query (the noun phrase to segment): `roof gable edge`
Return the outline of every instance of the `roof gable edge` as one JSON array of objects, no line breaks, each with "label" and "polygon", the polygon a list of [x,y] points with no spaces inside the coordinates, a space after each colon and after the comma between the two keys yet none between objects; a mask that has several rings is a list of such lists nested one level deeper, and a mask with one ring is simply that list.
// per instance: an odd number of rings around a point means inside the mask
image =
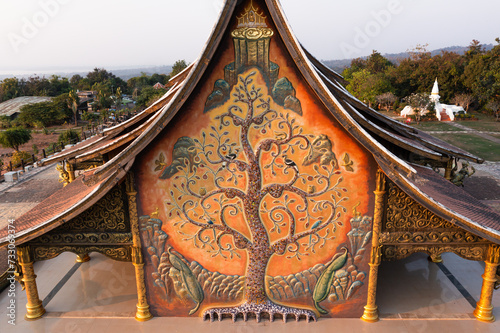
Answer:
[{"label": "roof gable edge", "polygon": [[[370,151],[373,155],[385,160],[389,160],[391,165],[396,165],[407,173],[416,173],[415,169],[389,151],[379,143],[354,120],[337,99],[329,90],[318,74],[312,63],[310,61],[293,33],[282,8],[278,0],[265,0],[265,2],[283,42],[295,64],[305,79],[311,86],[321,101],[343,127],[353,134],[354,138]],[[330,105],[334,105],[341,111],[340,115],[332,110]]]},{"label": "roof gable edge", "polygon": [[179,89],[169,103],[162,107],[160,111],[161,115],[137,138],[125,149],[107,163],[96,170],[91,178],[94,181],[106,176],[115,165],[125,164],[132,159],[144,149],[168,124],[182,107],[198,83],[208,67],[213,57],[219,46],[223,36],[227,29],[231,20],[237,1],[227,0],[223,8],[208,40],[200,56],[193,65],[193,69],[191,70]]}]

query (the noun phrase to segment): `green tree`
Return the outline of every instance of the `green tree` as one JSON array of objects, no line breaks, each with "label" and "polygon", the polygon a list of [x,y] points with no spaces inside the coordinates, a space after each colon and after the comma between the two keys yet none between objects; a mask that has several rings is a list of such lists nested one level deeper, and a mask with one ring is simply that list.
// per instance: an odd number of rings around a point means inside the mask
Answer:
[{"label": "green tree", "polygon": [[115,102],[117,111],[118,110],[121,108],[122,98],[122,91],[120,87],[119,87],[116,92],[115,97]]},{"label": "green tree", "polygon": [[469,59],[464,71],[464,83],[465,85],[479,101],[482,105],[486,104],[489,100],[497,98],[500,94],[500,39],[496,38],[497,44],[494,48],[487,52],[471,51],[472,55]]},{"label": "green tree", "polygon": [[380,95],[376,96],[376,100],[379,105],[380,106],[388,112],[392,108],[394,104],[397,100],[397,98],[392,92],[388,92]]},{"label": "green tree", "polygon": [[19,91],[19,80],[16,78],[7,78],[2,81],[1,80],[0,91],[0,102],[15,98],[20,96]]},{"label": "green tree", "polygon": [[419,123],[421,118],[425,113],[425,111],[432,109],[432,104],[429,95],[425,93],[414,93],[404,98],[403,101],[412,107],[415,111],[415,120]]},{"label": "green tree", "polygon": [[80,138],[78,134],[75,130],[70,129],[68,130],[63,132],[59,135],[58,139],[58,143],[61,144],[61,143],[66,144],[74,144],[78,142],[79,142]]},{"label": "green tree", "polygon": [[152,104],[162,96],[165,94],[166,90],[164,89],[159,89],[157,90],[150,86],[149,86],[142,89],[136,100],[138,106],[145,107],[149,106]]},{"label": "green tree", "polygon": [[497,122],[498,121],[500,120],[500,100],[491,100],[486,104],[485,108],[488,110],[495,116]]},{"label": "green tree", "polygon": [[68,102],[68,94],[62,94],[62,95],[55,97],[49,102],[45,102],[29,104],[21,107],[19,116],[16,119],[17,122],[25,126],[34,127],[40,127],[39,124],[43,127],[55,124],[62,124],[66,119],[70,119],[72,115],[71,109],[69,109]]},{"label": "green tree", "polygon": [[31,133],[28,129],[20,128],[11,128],[13,129],[8,129],[0,133],[0,144],[4,147],[9,148],[13,148],[17,152],[19,151],[19,147],[24,144],[30,141],[32,137]]},{"label": "green tree", "polygon": [[376,103],[376,96],[380,95],[384,93],[392,90],[390,82],[383,73],[373,74],[366,69],[353,73],[352,78],[346,88],[351,93],[356,97],[370,106]]},{"label": "green tree", "polygon": [[78,124],[78,109],[79,103],[80,103],[78,94],[73,90],[71,90],[68,96],[68,106],[71,108],[74,115],[74,119],[75,125],[76,127]]},{"label": "green tree", "polygon": [[369,56],[366,62],[366,69],[372,73],[372,74],[385,73],[389,67],[393,67],[394,65],[387,58],[383,57],[380,53],[375,50],[373,50],[372,54]]},{"label": "green tree", "polygon": [[172,72],[170,73],[170,77],[173,77],[183,71],[188,65],[185,60],[179,60],[175,62],[172,68]]}]

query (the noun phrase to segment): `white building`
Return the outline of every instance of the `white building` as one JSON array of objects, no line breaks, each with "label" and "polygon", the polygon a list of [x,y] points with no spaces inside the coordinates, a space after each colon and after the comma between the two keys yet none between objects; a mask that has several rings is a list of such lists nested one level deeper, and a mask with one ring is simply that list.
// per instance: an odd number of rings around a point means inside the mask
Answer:
[{"label": "white building", "polygon": [[[430,97],[431,102],[435,103],[436,116],[439,121],[444,120],[444,121],[449,120],[453,121],[457,113],[460,112],[466,113],[463,107],[458,106],[454,105],[441,104],[439,100],[440,100],[439,89],[437,78],[436,78]],[[415,112],[411,106],[407,106],[401,111],[400,116],[405,117],[415,114]],[[423,115],[429,111],[426,110],[421,111],[421,115]]]},{"label": "white building", "polygon": [[442,104],[439,102],[440,98],[437,78],[436,78],[432,91],[430,98],[435,104],[436,117],[440,120],[448,120],[445,118],[449,118],[452,122],[454,119],[456,114],[461,111],[465,114],[465,110],[461,106]]}]

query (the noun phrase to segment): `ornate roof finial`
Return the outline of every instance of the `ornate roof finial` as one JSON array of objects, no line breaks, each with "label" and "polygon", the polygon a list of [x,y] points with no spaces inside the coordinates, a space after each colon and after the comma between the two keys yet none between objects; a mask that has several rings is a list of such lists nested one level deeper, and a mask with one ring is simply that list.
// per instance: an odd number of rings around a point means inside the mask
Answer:
[{"label": "ornate roof finial", "polygon": [[438,81],[436,77],[436,79],[434,83],[433,90],[432,88],[432,93],[430,94],[435,95],[439,95]]},{"label": "ornate roof finial", "polygon": [[249,5],[246,9],[242,16],[238,17],[238,24],[237,28],[249,28],[262,27],[267,28],[267,25],[265,21],[267,17],[260,13],[259,12],[259,8],[254,6],[253,0],[251,0]]}]

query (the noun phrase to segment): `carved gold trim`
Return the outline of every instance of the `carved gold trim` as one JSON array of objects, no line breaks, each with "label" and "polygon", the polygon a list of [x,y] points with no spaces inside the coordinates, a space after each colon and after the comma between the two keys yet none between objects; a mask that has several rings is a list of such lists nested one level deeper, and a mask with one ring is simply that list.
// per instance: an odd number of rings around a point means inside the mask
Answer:
[{"label": "carved gold trim", "polygon": [[122,185],[118,184],[112,189],[102,198],[89,208],[76,217],[65,223],[56,230],[59,232],[64,232],[73,233],[78,232],[82,233],[87,232],[104,234],[98,237],[108,237],[103,235],[114,232],[119,233],[126,233],[130,231],[129,223],[128,223],[125,204],[126,199],[124,193]]},{"label": "carved gold trim", "polygon": [[56,231],[41,236],[32,241],[31,244],[38,244],[42,245],[49,244],[52,246],[56,245],[110,245],[129,244],[133,241],[131,233],[115,233],[111,232],[103,233],[61,233],[56,230]]},{"label": "carved gold trim", "polygon": [[102,254],[114,260],[128,262],[132,260],[131,256],[131,252],[128,245],[123,244],[114,246],[56,246],[34,245],[34,259],[37,261],[53,259],[59,255],[64,252],[71,252],[83,256],[92,252],[97,252]]},{"label": "carved gold trim", "polygon": [[406,231],[435,229],[439,228],[444,229],[454,229],[461,230],[452,223],[439,217],[418,203],[393,183],[389,182],[386,222],[384,226],[384,231]]},{"label": "carved gold trim", "polygon": [[452,230],[448,229],[438,229],[432,228],[431,230],[423,231],[407,231],[385,232],[381,233],[381,240],[384,245],[393,244],[428,244],[432,245],[439,244],[462,244],[464,245],[474,243],[490,243],[490,242],[480,237],[462,229],[456,228]]},{"label": "carved gold trim", "polygon": [[428,254],[432,260],[438,260],[439,256],[443,253],[449,252],[454,253],[465,259],[477,261],[482,261],[487,250],[488,244],[484,244],[452,245],[446,245],[442,244],[436,245],[416,245],[412,244],[410,245],[384,245],[382,249],[382,256],[383,260],[398,260],[403,259],[417,252],[423,252]]},{"label": "carved gold trim", "polygon": [[68,162],[66,162],[66,170],[68,174],[68,179],[69,183],[73,182],[74,181],[76,177],[75,176],[75,169],[73,164]]}]

